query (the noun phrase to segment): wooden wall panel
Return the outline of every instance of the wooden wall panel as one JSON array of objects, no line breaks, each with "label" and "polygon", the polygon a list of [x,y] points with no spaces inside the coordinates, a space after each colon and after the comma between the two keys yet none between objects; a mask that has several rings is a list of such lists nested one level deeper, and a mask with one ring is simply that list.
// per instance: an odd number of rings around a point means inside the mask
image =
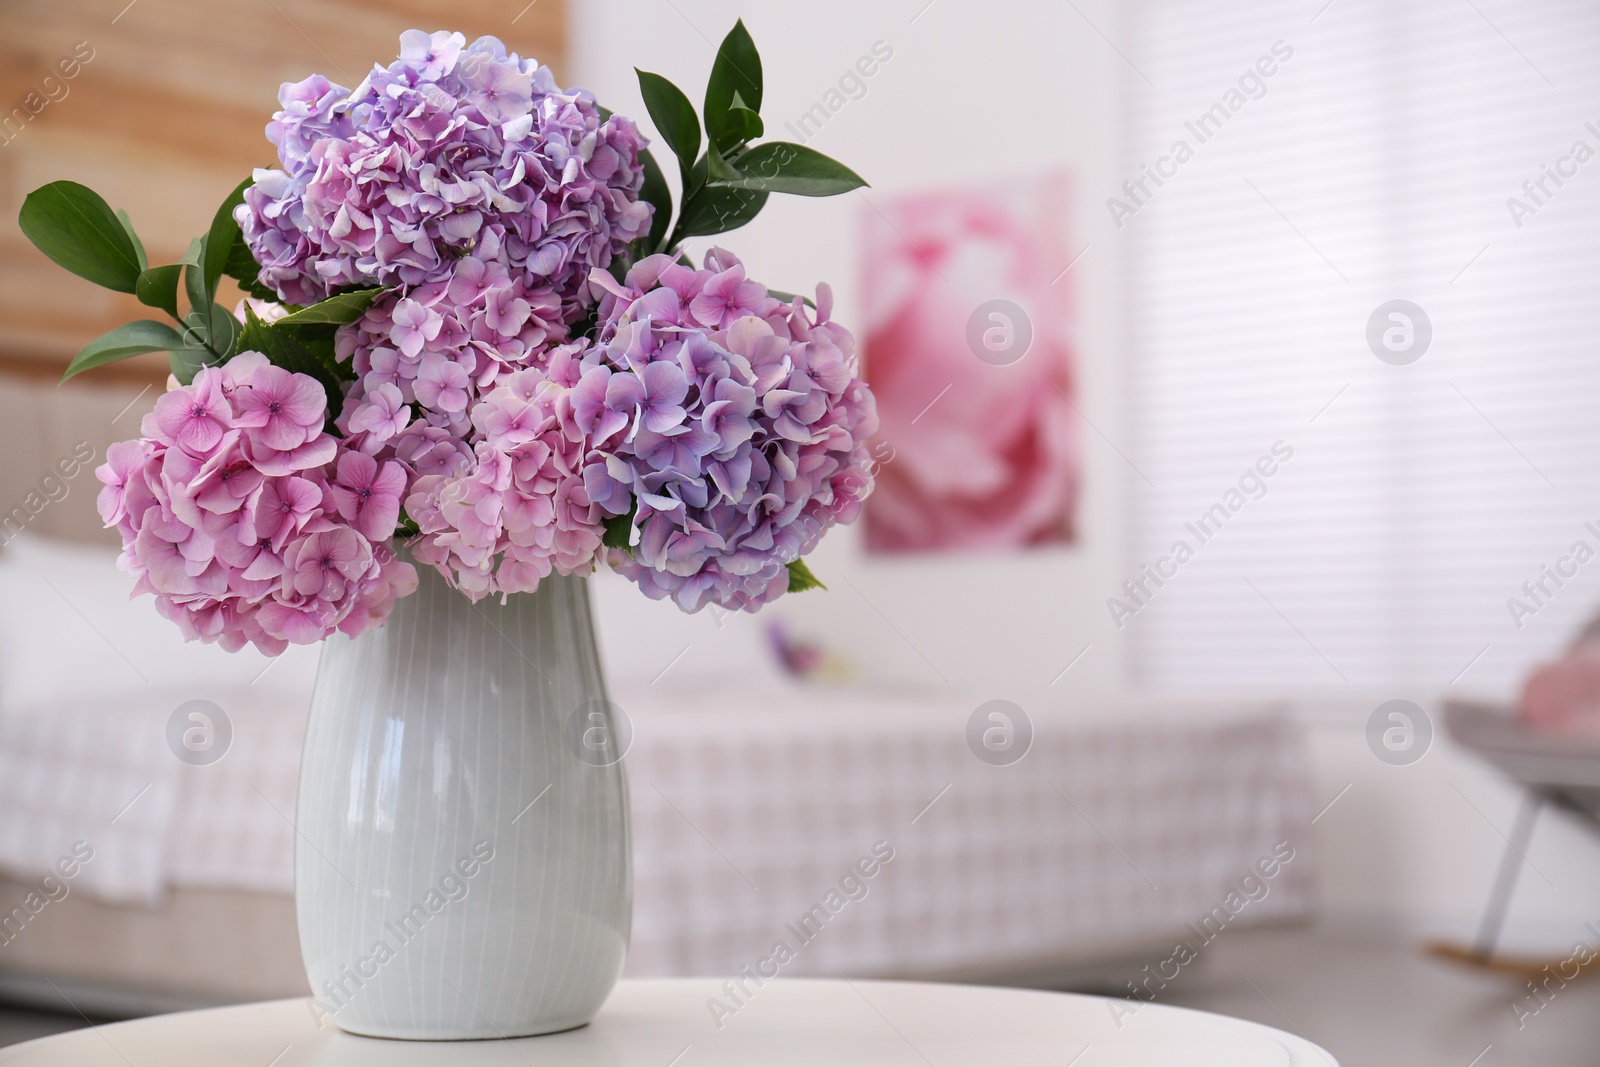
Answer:
[{"label": "wooden wall panel", "polygon": [[[215,207],[251,168],[273,164],[274,151],[263,135],[280,84],[318,72],[351,86],[376,62],[389,63],[397,53],[399,33],[408,28],[461,30],[468,38],[494,33],[516,51],[549,64],[563,77],[565,30],[563,0],[510,0],[123,0],[3,0],[0,4],[0,373],[54,378],[83,343],[126,320],[161,314],[67,274],[30,247],[17,228],[16,215],[27,191],[54,179],[71,179],[89,185],[132,216],[154,262],[171,262],[208,224]],[[132,380],[156,380],[165,374],[165,359],[150,355],[95,372]],[[72,56],[92,54],[71,79],[62,78],[56,65]],[[30,102],[43,108],[29,118]]]}]

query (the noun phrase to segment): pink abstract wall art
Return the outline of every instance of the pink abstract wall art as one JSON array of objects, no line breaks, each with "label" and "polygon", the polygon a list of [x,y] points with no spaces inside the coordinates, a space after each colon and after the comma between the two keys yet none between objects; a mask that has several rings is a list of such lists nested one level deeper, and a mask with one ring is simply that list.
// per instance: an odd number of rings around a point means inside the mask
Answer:
[{"label": "pink abstract wall art", "polygon": [[875,454],[885,458],[866,512],[867,549],[876,553],[1010,549],[1073,542],[1081,473],[1074,376],[1071,251],[1065,230],[1070,185],[1064,175],[1046,175],[956,191],[923,192],[892,199],[876,195],[864,216],[865,359],[868,379],[877,397],[882,429]]}]

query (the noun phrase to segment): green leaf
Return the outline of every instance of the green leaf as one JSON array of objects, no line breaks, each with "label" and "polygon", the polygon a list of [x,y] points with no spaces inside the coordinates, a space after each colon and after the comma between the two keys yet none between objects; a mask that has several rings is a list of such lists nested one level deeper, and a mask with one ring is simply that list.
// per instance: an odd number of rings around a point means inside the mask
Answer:
[{"label": "green leaf", "polygon": [[246,321],[236,341],[238,351],[254,351],[262,353],[273,364],[295,373],[306,374],[317,380],[324,388],[330,421],[337,418],[342,402],[342,392],[339,377],[313,347],[300,340],[292,330],[280,328],[287,319],[268,325],[247,307]]},{"label": "green leaf", "polygon": [[740,179],[744,176],[731,164],[715,146],[711,146],[707,151],[706,158],[708,178],[713,182],[719,184]]},{"label": "green leaf", "polygon": [[181,349],[185,346],[184,337],[168,325],[152,320],[137,320],[117,328],[92,341],[81,350],[71,362],[62,377],[63,382],[84,371],[147,352]]},{"label": "green leaf", "polygon": [[640,197],[654,207],[650,232],[647,241],[647,251],[657,251],[667,233],[672,219],[672,204],[671,193],[657,162],[647,149],[640,153],[644,174]]},{"label": "green leaf", "polygon": [[603,523],[604,531],[601,544],[606,547],[631,551],[634,520],[637,512],[637,499],[634,497],[626,514],[606,518]]},{"label": "green leaf", "polygon": [[213,303],[210,314],[208,347],[219,357],[224,360],[233,354],[237,340],[242,330],[242,325],[234,315],[220,305]]},{"label": "green leaf", "polygon": [[253,178],[247,178],[236,187],[215,213],[205,240],[203,261],[204,277],[208,291],[214,294],[218,281],[223,274],[236,245],[243,243],[242,231],[233,217],[233,209],[244,202],[244,192],[253,182]]},{"label": "green leaf", "polygon": [[811,571],[803,559],[796,559],[786,565],[789,573],[787,592],[792,593],[802,592],[815,588],[828,589]]},{"label": "green leaf", "polygon": [[343,325],[356,321],[379,295],[389,291],[387,287],[373,288],[347,291],[301,309],[279,320],[274,325],[297,326],[319,324]]},{"label": "green leaf", "polygon": [[[195,263],[187,263],[184,267],[184,284],[190,307],[190,314],[183,317],[187,320],[193,315],[203,322],[209,322],[209,310],[213,303],[211,291],[206,287],[203,268]],[[203,247],[200,254],[203,256]]]},{"label": "green leaf", "polygon": [[816,197],[837,195],[866,185],[865,180],[844,165],[805,146],[787,142],[773,141],[754,146],[739,157],[738,168],[742,177],[730,180],[712,180],[710,184],[716,187],[750,189]]},{"label": "green leaf", "polygon": [[148,269],[148,261],[146,251],[142,242],[133,226],[130,216],[124,209],[117,209],[115,214],[134,247],[139,265],[141,271]]},{"label": "green leaf", "polygon": [[708,157],[703,153],[700,158],[696,161],[688,177],[688,183],[683,188],[681,202],[685,203],[706,185],[708,174]]},{"label": "green leaf", "polygon": [[761,61],[752,39],[740,19],[721,44],[708,81],[704,104],[705,131],[711,144],[724,152],[761,134],[759,115],[763,91]]},{"label": "green leaf", "polygon": [[164,310],[175,319],[181,318],[178,311],[177,289],[183,267],[179,263],[146,269],[137,279],[135,293],[140,302],[147,306]]},{"label": "green leaf", "polygon": [[812,298],[806,296],[773,289],[768,289],[769,295],[787,304],[791,304],[796,298],[800,299],[805,306],[815,310],[816,306]]},{"label": "green leaf", "polygon": [[689,174],[699,153],[701,138],[701,128],[692,104],[683,92],[662,76],[635,68],[643,98],[652,120],[666,142],[678,159],[685,187],[688,187]]},{"label": "green leaf", "polygon": [[[205,257],[205,243],[203,238],[194,238],[180,262],[185,267],[183,280],[191,314],[198,314],[203,324],[209,316],[209,308],[213,302],[212,292],[205,284],[205,277],[202,264]],[[184,315],[185,321],[189,319],[190,315]]]},{"label": "green leaf", "polygon": [[762,209],[768,196],[767,192],[721,187],[707,187],[702,189],[685,205],[678,222],[673,243],[684,237],[722,233],[745,225]]},{"label": "green leaf", "polygon": [[275,292],[259,282],[259,266],[250,251],[248,245],[242,238],[233,247],[224,266],[224,274],[236,281],[247,294],[257,299],[277,302],[280,298]]},{"label": "green leaf", "polygon": [[139,252],[120,219],[103,199],[80,183],[59,180],[36,189],[26,197],[19,214],[19,224],[25,236],[50,259],[67,270],[100,286],[122,292],[133,293],[142,269]]},{"label": "green leaf", "polygon": [[215,365],[215,360],[210,352],[202,348],[189,347],[171,350],[169,354],[169,373],[182,385],[189,385],[200,370],[207,366]]}]

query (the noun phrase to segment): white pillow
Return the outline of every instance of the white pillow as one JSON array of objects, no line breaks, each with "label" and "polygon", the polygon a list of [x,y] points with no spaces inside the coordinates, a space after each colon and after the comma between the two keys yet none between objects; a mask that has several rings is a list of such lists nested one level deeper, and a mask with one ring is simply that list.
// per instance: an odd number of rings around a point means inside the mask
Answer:
[{"label": "white pillow", "polygon": [[135,580],[116,568],[116,550],[21,534],[0,551],[0,705],[12,708],[55,702],[60,698],[121,692],[153,686],[183,686],[200,698],[252,683],[278,692],[310,694],[320,646],[293,646],[275,661],[250,648],[232,654],[215,645],[184,641],[176,625],[160,615],[149,595],[130,599]]}]

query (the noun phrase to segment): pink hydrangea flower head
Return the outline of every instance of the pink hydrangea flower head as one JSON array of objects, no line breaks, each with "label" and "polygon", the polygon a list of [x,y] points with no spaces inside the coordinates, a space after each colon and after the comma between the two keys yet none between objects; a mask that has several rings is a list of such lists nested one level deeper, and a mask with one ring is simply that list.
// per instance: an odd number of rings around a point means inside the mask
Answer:
[{"label": "pink hydrangea flower head", "polygon": [[586,346],[583,342],[558,348],[545,366],[525,368],[506,376],[474,405],[470,415],[477,443],[474,463],[449,474],[417,478],[404,505],[422,533],[414,549],[417,560],[434,565],[459,589],[471,596],[531,591],[550,573],[572,574],[590,571],[599,555],[607,512],[590,499],[583,479],[590,438],[573,421],[572,394],[582,368],[580,358]]},{"label": "pink hydrangea flower head", "polygon": [[234,390],[235,426],[257,430],[260,441],[276,451],[291,451],[315,439],[321,432],[326,411],[326,399],[322,386],[314,379],[302,374],[294,374],[280,367],[269,365],[256,370],[249,384]]},{"label": "pink hydrangea flower head", "polygon": [[260,353],[241,353],[221,367],[201,369],[191,384],[167,392],[144,422],[144,438],[113,445],[96,474],[104,486],[97,501],[103,520],[122,535],[121,566],[137,579],[136,592],[154,595],[157,606],[191,640],[215,641],[232,650],[249,643],[272,655],[291,644],[319,641],[338,629],[351,634],[382,623],[397,597],[415,588],[415,570],[389,551],[409,473],[403,463],[377,461],[322,431],[327,413],[324,389],[315,379],[273,366]]}]

